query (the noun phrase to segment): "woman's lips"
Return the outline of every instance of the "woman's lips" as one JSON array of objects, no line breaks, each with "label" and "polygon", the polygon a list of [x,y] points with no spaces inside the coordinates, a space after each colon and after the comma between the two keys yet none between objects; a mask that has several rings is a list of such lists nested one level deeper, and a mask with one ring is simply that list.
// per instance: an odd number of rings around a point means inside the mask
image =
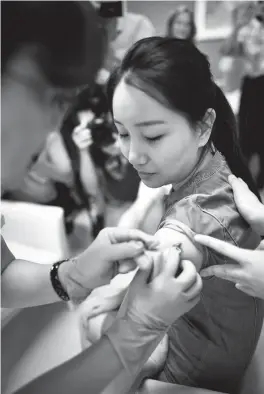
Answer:
[{"label": "woman's lips", "polygon": [[154,173],[139,171],[138,171],[138,175],[141,177],[150,177],[156,174]]}]

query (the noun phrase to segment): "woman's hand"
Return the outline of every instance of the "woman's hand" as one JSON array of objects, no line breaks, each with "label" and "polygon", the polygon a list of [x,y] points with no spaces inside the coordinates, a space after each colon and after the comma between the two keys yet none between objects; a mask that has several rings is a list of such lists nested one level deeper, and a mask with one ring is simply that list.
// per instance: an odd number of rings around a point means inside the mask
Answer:
[{"label": "woman's hand", "polygon": [[195,241],[214,250],[219,253],[232,259],[238,264],[229,264],[212,266],[201,271],[200,273],[202,277],[211,276],[213,275],[219,278],[231,281],[235,283],[237,288],[238,289],[250,295],[264,299],[264,241],[262,241],[257,250],[246,250],[208,236],[202,235],[195,235]]},{"label": "woman's hand", "polygon": [[86,127],[82,125],[78,125],[80,126],[75,127],[72,134],[72,138],[75,144],[78,148],[80,150],[87,150],[91,145],[93,141],[92,138],[91,134],[91,130]]},{"label": "woman's hand", "polygon": [[235,202],[238,210],[243,217],[250,225],[259,235],[264,235],[264,206],[259,200],[254,193],[251,192],[247,185],[242,179],[238,178],[231,174],[228,179],[231,186],[233,190]]},{"label": "woman's hand", "polygon": [[[201,276],[204,277],[213,275],[223,279],[231,281],[235,283],[238,289],[250,295],[264,299],[264,241],[262,241],[256,251],[246,250],[208,236],[202,235],[196,235],[194,238],[196,242],[208,247],[223,255],[232,259],[238,264],[228,264],[217,266],[212,266],[201,271]],[[250,190],[243,180],[232,175],[230,175],[228,180],[233,189],[235,202],[240,213],[253,229],[261,235],[264,235],[264,206]]]}]

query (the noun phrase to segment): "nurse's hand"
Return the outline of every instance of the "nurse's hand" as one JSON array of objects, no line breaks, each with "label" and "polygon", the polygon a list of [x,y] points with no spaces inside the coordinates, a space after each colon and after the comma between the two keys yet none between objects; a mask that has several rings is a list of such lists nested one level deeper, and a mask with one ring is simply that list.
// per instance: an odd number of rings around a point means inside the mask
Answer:
[{"label": "nurse's hand", "polygon": [[202,287],[202,283],[201,279],[192,263],[188,261],[181,261],[182,269],[181,274],[176,277],[180,260],[179,250],[171,248],[167,251],[158,251],[156,258],[164,260],[165,264],[160,264],[161,268],[155,277],[152,276],[154,259],[148,253],[148,262],[144,261],[144,266],[140,267],[131,283],[115,320],[105,334],[109,339],[123,363],[124,366],[131,376],[138,376],[143,366],[164,336],[169,327],[173,324],[176,319],[194,307],[199,300]]},{"label": "nurse's hand", "polygon": [[231,174],[228,179],[229,182],[232,187],[234,195],[235,202],[238,210],[243,217],[254,230],[260,235],[264,235],[264,206],[259,200],[254,193],[252,193],[245,182],[241,179]]},{"label": "nurse's hand", "polygon": [[146,234],[140,230],[120,228],[105,228],[99,234],[93,242],[85,251],[75,258],[68,261],[60,265],[59,272],[60,281],[72,300],[77,303],[84,300],[93,289],[109,283],[116,274],[121,273],[129,272],[135,269],[141,261],[144,254],[145,249],[152,250],[158,248],[158,243],[153,236]]},{"label": "nurse's hand", "polygon": [[145,265],[144,269],[139,269],[131,283],[127,293],[118,313],[118,317],[123,317],[149,329],[161,332],[166,331],[177,319],[195,306],[199,300],[202,287],[202,281],[193,264],[189,261],[181,261],[182,272],[176,277],[180,261],[180,255],[178,250],[173,247],[162,251],[155,252],[156,256],[155,258],[159,260],[164,260],[166,264],[158,263],[161,268],[156,276],[152,277],[153,266],[153,262],[150,256],[148,267],[145,260]]},{"label": "nurse's hand", "polygon": [[234,260],[234,264],[229,264],[212,266],[201,271],[200,274],[202,277],[211,276],[215,276],[219,278],[231,281],[235,283],[236,288],[250,295],[264,299],[264,241],[262,241],[257,250],[246,250],[208,236],[202,235],[195,235],[195,241],[216,251],[217,252]]}]

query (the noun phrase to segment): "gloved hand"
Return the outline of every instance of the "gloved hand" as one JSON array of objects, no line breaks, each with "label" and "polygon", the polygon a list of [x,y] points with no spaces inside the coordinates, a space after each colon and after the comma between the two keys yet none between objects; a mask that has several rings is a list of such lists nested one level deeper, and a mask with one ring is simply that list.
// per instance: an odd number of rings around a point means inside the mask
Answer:
[{"label": "gloved hand", "polygon": [[137,260],[144,252],[145,248],[150,249],[155,249],[158,244],[154,237],[144,233],[140,230],[115,228],[104,228],[90,246],[82,253],[77,257],[62,264],[59,269],[59,277],[62,284],[72,300],[76,303],[83,301],[94,288],[108,284],[115,275],[120,272],[124,273],[134,270],[137,266]]},{"label": "gloved hand", "polygon": [[234,175],[229,175],[228,180],[233,190],[235,202],[238,210],[243,217],[254,230],[260,235],[264,235],[264,206],[259,200],[255,194],[251,192],[251,191],[245,182],[240,178],[238,178]]},{"label": "gloved hand", "polygon": [[[149,263],[145,265],[144,269],[139,269],[130,285],[129,289],[121,306],[116,320],[106,333],[126,369],[131,373],[135,374],[139,372],[139,365],[138,360],[145,363],[164,335],[164,334],[177,318],[189,311],[199,300],[202,286],[202,282],[193,264],[188,261],[182,261],[182,272],[176,279],[175,276],[180,260],[180,255],[178,250],[173,247],[168,250],[155,252],[158,263],[160,267],[156,276],[151,278],[153,267],[153,260],[149,257]],[[165,260],[163,264],[160,264],[161,260]]]}]

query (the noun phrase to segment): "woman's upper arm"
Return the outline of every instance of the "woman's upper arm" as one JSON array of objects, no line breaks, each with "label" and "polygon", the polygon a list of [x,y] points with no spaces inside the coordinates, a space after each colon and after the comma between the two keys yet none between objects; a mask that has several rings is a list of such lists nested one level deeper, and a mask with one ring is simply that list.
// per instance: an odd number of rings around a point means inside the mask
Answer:
[{"label": "woman's upper arm", "polygon": [[159,229],[154,236],[160,241],[161,248],[169,247],[180,242],[182,251],[182,259],[189,260],[195,265],[198,273],[202,267],[205,257],[203,251],[196,246],[189,236],[184,233],[171,228],[165,228],[167,227]]}]

